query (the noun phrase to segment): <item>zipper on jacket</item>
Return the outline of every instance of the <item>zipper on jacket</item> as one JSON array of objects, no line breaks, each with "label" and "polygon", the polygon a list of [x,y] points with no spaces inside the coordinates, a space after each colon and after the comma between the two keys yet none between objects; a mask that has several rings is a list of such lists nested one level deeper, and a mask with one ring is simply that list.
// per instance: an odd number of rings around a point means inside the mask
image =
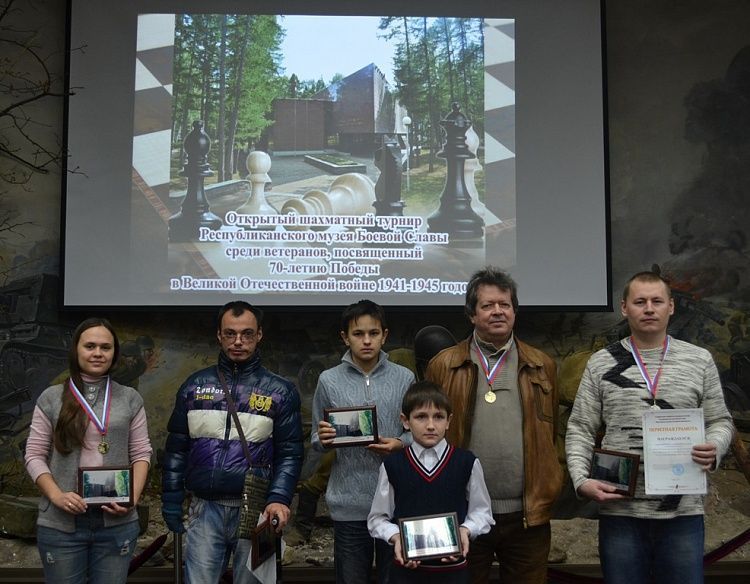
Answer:
[{"label": "zipper on jacket", "polygon": [[[235,404],[238,413],[239,415],[239,406],[238,401],[234,392],[237,387],[237,383],[239,378],[239,370],[237,364],[233,362],[231,385],[228,389]],[[228,442],[230,438],[231,430],[231,426],[233,422],[232,417],[227,408],[227,413],[229,414],[227,420],[227,425],[225,439]]]},{"label": "zipper on jacket", "polygon": [[[220,468],[223,467],[226,457],[226,452],[230,445],[229,440],[232,418],[227,405],[227,421],[225,425],[225,436],[222,445],[222,450],[220,464]],[[225,388],[231,395],[235,387],[236,381],[238,378],[238,372],[237,365],[234,363],[233,368],[231,386]]]}]

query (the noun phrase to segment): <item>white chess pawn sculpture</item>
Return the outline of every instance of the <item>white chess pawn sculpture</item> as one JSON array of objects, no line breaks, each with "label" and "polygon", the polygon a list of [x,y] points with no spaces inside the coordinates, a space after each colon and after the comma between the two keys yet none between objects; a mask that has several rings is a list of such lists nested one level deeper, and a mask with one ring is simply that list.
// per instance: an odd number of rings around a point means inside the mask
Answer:
[{"label": "white chess pawn sculpture", "polygon": [[[267,202],[265,194],[265,184],[272,181],[267,173],[271,167],[271,158],[267,153],[256,150],[249,154],[247,160],[247,168],[249,172],[249,179],[251,183],[251,193],[245,203],[235,211],[239,214],[254,215],[278,215],[277,211]],[[273,229],[275,226],[268,224],[261,224],[255,229]]]}]

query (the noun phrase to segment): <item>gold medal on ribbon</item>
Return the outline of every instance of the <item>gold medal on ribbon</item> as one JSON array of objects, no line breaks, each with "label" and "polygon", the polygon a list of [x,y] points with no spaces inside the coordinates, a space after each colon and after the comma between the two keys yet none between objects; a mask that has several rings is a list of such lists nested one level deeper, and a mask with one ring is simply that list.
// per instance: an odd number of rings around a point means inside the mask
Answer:
[{"label": "gold medal on ribbon", "polygon": [[485,401],[490,404],[495,402],[497,398],[496,399],[496,395],[493,391],[489,390],[484,396]]},{"label": "gold medal on ribbon", "polygon": [[101,440],[97,448],[99,453],[103,455],[107,453],[109,449],[109,445],[104,438],[107,433],[107,429],[109,421],[111,398],[111,391],[110,378],[107,377],[104,393],[104,400],[102,408],[102,415],[100,419],[94,410],[78,389],[71,378],[69,382],[69,388],[80,405],[90,420],[98,430],[101,436]]}]

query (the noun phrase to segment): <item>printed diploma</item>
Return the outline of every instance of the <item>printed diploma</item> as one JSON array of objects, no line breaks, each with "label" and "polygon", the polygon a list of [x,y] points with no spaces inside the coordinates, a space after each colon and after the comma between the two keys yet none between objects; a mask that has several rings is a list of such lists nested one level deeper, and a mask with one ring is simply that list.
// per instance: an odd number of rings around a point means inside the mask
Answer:
[{"label": "printed diploma", "polygon": [[645,492],[649,495],[694,494],[705,494],[707,490],[706,472],[692,460],[691,451],[693,446],[705,442],[703,409],[666,409],[664,410],[649,410],[643,414],[643,438],[645,485]]}]

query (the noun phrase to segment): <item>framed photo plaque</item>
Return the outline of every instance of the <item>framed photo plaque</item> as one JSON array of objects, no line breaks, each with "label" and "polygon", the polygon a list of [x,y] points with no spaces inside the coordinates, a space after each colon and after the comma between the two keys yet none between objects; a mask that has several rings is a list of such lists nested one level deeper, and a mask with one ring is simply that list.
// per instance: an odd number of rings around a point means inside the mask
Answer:
[{"label": "framed photo plaque", "polygon": [[271,522],[267,518],[256,527],[251,534],[251,569],[255,570],[263,564],[263,563],[274,555],[276,548],[276,532]]},{"label": "framed photo plaque", "polygon": [[336,436],[333,441],[333,447],[356,446],[364,446],[378,442],[376,406],[372,405],[363,405],[363,406],[344,408],[332,408],[324,410],[324,420],[330,423],[336,430]]},{"label": "framed photo plaque", "polygon": [[133,475],[131,467],[121,467],[109,466],[107,467],[80,467],[78,471],[78,493],[88,505],[104,505],[114,503],[123,506],[133,506]]},{"label": "framed photo plaque", "polygon": [[600,449],[594,449],[591,466],[590,478],[607,483],[616,487],[616,493],[631,497],[635,492],[640,456],[636,454]]},{"label": "framed photo plaque", "polygon": [[461,555],[461,548],[457,513],[431,515],[399,519],[399,527],[403,554],[406,561],[415,560],[438,559],[444,557]]}]

